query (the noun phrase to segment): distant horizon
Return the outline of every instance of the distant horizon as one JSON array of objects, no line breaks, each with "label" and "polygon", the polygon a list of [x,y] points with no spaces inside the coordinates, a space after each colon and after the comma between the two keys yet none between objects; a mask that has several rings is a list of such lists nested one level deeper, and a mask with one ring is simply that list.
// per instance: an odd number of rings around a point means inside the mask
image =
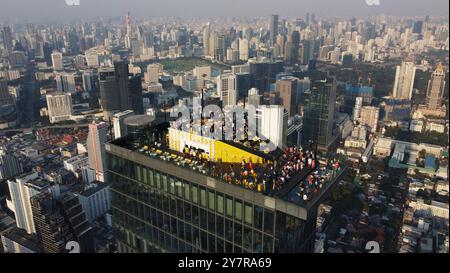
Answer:
[{"label": "distant horizon", "polygon": [[430,1],[416,0],[380,0],[380,6],[370,6],[366,4],[369,0],[276,0],[175,0],[80,0],[80,6],[67,6],[65,0],[41,0],[37,1],[19,0],[3,3],[7,0],[0,0],[0,23],[24,23],[28,22],[37,23],[64,22],[86,20],[93,20],[101,18],[108,19],[125,16],[128,11],[136,18],[160,18],[177,17],[182,19],[232,18],[254,18],[267,17],[271,14],[278,14],[282,18],[288,18],[305,17],[306,13],[315,13],[318,18],[336,18],[369,17],[382,15],[400,17],[420,17],[425,15],[449,18],[449,2],[445,0],[434,0]]}]

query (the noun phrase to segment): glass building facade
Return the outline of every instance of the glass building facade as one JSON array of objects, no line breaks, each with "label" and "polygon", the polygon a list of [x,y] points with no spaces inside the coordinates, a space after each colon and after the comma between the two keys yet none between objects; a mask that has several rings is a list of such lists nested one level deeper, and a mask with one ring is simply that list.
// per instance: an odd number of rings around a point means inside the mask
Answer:
[{"label": "glass building facade", "polygon": [[[172,166],[152,168],[152,159],[141,158],[141,155],[133,156],[122,156],[112,150],[119,148],[107,143],[107,178],[110,183],[112,198],[112,212],[119,252],[151,252],[203,252],[230,253],[311,252],[313,247],[316,217],[315,209],[310,209],[306,220],[292,215],[298,213],[298,207],[292,214],[272,207],[289,207],[284,200],[276,200],[276,206],[265,206],[262,194],[239,188],[239,191],[248,191],[248,198],[239,198],[231,192],[238,187],[221,182],[216,182],[228,190],[222,191],[203,182],[205,177],[192,171],[188,180],[182,178]],[[261,195],[261,198],[252,198],[253,194]],[[136,154],[128,150],[127,155]],[[139,160],[132,159],[139,156]]]}]

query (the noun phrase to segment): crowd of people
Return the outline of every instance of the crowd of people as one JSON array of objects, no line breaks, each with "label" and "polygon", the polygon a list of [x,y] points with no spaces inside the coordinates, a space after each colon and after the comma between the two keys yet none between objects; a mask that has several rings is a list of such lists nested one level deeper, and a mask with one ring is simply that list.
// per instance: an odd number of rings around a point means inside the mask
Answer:
[{"label": "crowd of people", "polygon": [[174,161],[176,164],[191,167],[192,169],[213,177],[218,178],[230,184],[240,185],[246,188],[267,194],[272,194],[282,189],[290,179],[306,168],[312,172],[296,186],[296,194],[304,201],[309,200],[313,194],[318,192],[323,186],[328,181],[333,177],[335,173],[340,171],[341,166],[339,161],[334,159],[328,160],[325,165],[320,165],[313,151],[299,147],[289,147],[284,150],[282,155],[275,161],[267,161],[261,164],[256,164],[249,160],[244,160],[240,163],[227,163],[211,161],[208,153],[201,149],[185,146],[182,153],[169,153],[160,151],[161,145],[151,145],[154,146],[146,150],[150,150],[152,155],[158,156],[164,160]]}]

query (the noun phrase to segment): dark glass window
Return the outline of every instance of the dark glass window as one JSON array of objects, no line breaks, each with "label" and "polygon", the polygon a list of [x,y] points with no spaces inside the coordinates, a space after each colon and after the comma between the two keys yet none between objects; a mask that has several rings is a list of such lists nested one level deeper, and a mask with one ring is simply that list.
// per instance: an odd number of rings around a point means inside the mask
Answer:
[{"label": "dark glass window", "polygon": [[242,225],[236,222],[234,224],[234,243],[237,245],[241,246],[242,244]]},{"label": "dark glass window", "polygon": [[232,220],[226,219],[225,222],[225,239],[231,242],[233,241],[233,224]]},{"label": "dark glass window", "polygon": [[268,253],[272,253],[273,251],[273,237],[266,235],[264,235],[263,250],[263,252]]},{"label": "dark glass window", "polygon": [[262,251],[262,236],[260,232],[256,231],[254,231],[253,234],[253,251],[256,253],[261,253]]},{"label": "dark glass window", "polygon": [[207,229],[207,214],[206,210],[200,208],[200,227],[205,230]]},{"label": "dark glass window", "polygon": [[262,229],[263,213],[263,209],[260,207],[255,205],[254,208],[254,226],[257,230],[261,231]]},{"label": "dark glass window", "polygon": [[224,218],[218,215],[216,217],[217,224],[216,222],[216,231],[217,235],[223,237],[224,235]]},{"label": "dark glass window", "polygon": [[208,213],[208,231],[212,233],[214,233],[216,229],[215,228],[215,215],[213,213],[209,212]]},{"label": "dark glass window", "polygon": [[208,252],[211,253],[215,253],[216,251],[216,244],[215,237],[213,235],[209,234],[208,237]]},{"label": "dark glass window", "polygon": [[198,226],[199,224],[199,216],[198,207],[194,206],[192,206],[192,223],[194,226]]},{"label": "dark glass window", "polygon": [[204,251],[208,251],[207,247],[208,247],[207,239],[208,239],[207,233],[204,231],[199,232],[201,233],[201,249]]},{"label": "dark glass window", "polygon": [[217,253],[223,253],[224,251],[224,243],[223,239],[219,238],[217,238],[217,244],[216,249],[217,247]]},{"label": "dark glass window", "polygon": [[272,211],[265,209],[264,212],[264,229],[266,233],[273,234],[274,217],[274,213]]},{"label": "dark glass window", "polygon": [[251,250],[252,248],[252,229],[244,226],[243,244],[243,247],[246,249]]}]

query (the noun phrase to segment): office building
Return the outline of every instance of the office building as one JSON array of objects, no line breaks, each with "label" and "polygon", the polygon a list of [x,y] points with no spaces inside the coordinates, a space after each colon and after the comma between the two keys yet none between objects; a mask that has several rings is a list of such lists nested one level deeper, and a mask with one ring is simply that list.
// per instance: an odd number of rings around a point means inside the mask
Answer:
[{"label": "office building", "polygon": [[105,144],[107,140],[106,123],[103,122],[97,123],[94,120],[89,126],[89,132],[87,140],[87,147],[88,151],[89,163],[90,168],[94,169],[96,173],[96,180],[104,181],[103,175],[104,171],[105,161]]},{"label": "office building", "polygon": [[119,97],[116,82],[115,73],[113,68],[100,68],[98,72],[99,74],[100,103],[104,113],[104,117],[107,121],[111,116],[111,112],[120,110],[120,105],[118,101]]},{"label": "office building", "polygon": [[203,32],[203,55],[206,56],[210,56],[210,27],[209,23],[204,27]]},{"label": "office building", "polygon": [[50,184],[45,180],[38,178],[38,174],[35,172],[24,174],[14,179],[8,180],[8,184],[9,190],[11,196],[11,200],[7,200],[7,205],[10,210],[14,212],[17,227],[26,230],[28,234],[36,233],[35,224],[33,220],[33,213],[31,207],[30,198],[39,193],[47,190],[50,188]]},{"label": "office building", "polygon": [[161,68],[159,64],[149,64],[147,67],[147,71],[144,75],[144,79],[146,83],[158,83],[159,81],[159,75]]},{"label": "office building", "polygon": [[11,28],[8,26],[3,27],[1,34],[2,34],[2,36],[3,46],[6,51],[12,51],[13,49],[13,42]]},{"label": "office building", "polygon": [[298,84],[298,78],[292,77],[284,77],[280,80],[277,80],[275,84],[275,92],[279,93],[279,95],[282,99],[284,108],[286,109],[290,117],[298,114],[298,107],[300,99]]},{"label": "office building", "polygon": [[57,123],[63,121],[70,120],[73,111],[72,106],[72,99],[70,94],[58,93],[60,94],[52,94],[46,95],[46,99],[50,123]]},{"label": "office building", "polygon": [[230,105],[234,106],[237,102],[237,82],[236,75],[235,75],[231,73],[223,73],[217,77],[217,92],[219,96],[221,99],[223,107]]},{"label": "office building", "polygon": [[361,110],[363,102],[363,98],[361,97],[356,97],[355,104],[353,112],[353,121],[358,121],[361,115]]},{"label": "office building", "polygon": [[110,209],[110,194],[109,187],[107,183],[90,183],[88,187],[85,190],[78,194],[79,201],[85,213],[87,220],[91,223],[100,217],[105,215]]},{"label": "office building", "polygon": [[393,99],[402,99],[411,100],[413,92],[413,88],[416,70],[414,63],[410,62],[402,62],[401,65],[396,67],[396,73],[394,86],[393,91]]},{"label": "office building", "polygon": [[55,79],[58,93],[59,92],[70,93],[75,93],[76,91],[76,79],[78,75],[75,73],[59,73],[55,75]]},{"label": "office building", "polygon": [[242,61],[247,61],[249,58],[249,43],[248,39],[244,38],[243,39],[239,39],[239,59]]},{"label": "office building", "polygon": [[[144,112],[143,99],[142,87],[142,83],[141,76],[139,75],[134,76],[130,75],[128,78],[128,94],[129,108],[127,109],[131,109],[137,114],[143,114]],[[124,105],[123,107],[120,109],[124,109]]]},{"label": "office building", "polygon": [[53,52],[51,55],[52,65],[54,70],[56,71],[60,71],[64,70],[63,56],[62,53],[58,52]]},{"label": "office building", "polygon": [[370,132],[374,133],[377,131],[379,118],[379,107],[369,106],[363,106],[360,111],[360,116],[358,120],[361,125],[363,125],[367,126]]},{"label": "office building", "polygon": [[318,148],[322,150],[328,150],[334,139],[333,130],[335,109],[336,93],[336,80],[332,77],[328,77],[324,80],[315,81],[311,90],[311,98],[308,104],[305,108],[303,123],[304,130],[302,144],[307,145],[311,142],[318,145]]},{"label": "office building", "polygon": [[43,192],[36,195],[31,198],[31,205],[37,234],[39,239],[42,243],[43,253],[66,253],[69,251],[66,247],[67,243],[73,241],[79,244],[81,253],[90,253],[94,251],[92,232],[91,228],[80,203],[77,196],[72,193],[65,193],[57,197],[53,196],[47,192]]},{"label": "office building", "polygon": [[0,181],[4,179],[8,179],[12,177],[22,173],[23,172],[23,168],[22,164],[20,160],[15,154],[10,152],[6,148],[0,147]]},{"label": "office building", "polygon": [[[158,252],[205,253],[230,253],[311,252],[314,245],[317,209],[321,199],[340,179],[346,169],[344,165],[338,166],[335,173],[324,179],[320,190],[315,193],[304,184],[308,175],[314,168],[307,166],[284,184],[278,185],[273,181],[278,181],[276,176],[256,181],[251,178],[250,182],[238,173],[231,174],[222,167],[224,162],[228,168],[237,170],[242,167],[260,173],[282,159],[283,150],[264,153],[258,152],[261,147],[245,147],[237,142],[215,140],[170,128],[166,129],[168,125],[160,124],[149,129],[147,133],[152,139],[145,139],[140,144],[128,139],[119,139],[105,145],[108,159],[107,174],[113,196],[111,206],[118,249],[119,253]],[[194,148],[199,152],[198,157],[208,158],[209,165],[207,169],[198,169],[199,165],[187,165],[183,158],[189,152],[193,155]],[[162,152],[168,152],[166,161],[157,155],[157,145]],[[171,154],[181,154],[181,158],[174,160]]]},{"label": "office building", "polygon": [[444,92],[446,82],[445,81],[445,75],[442,64],[439,64],[435,71],[432,74],[428,84],[427,93],[427,108],[430,110],[435,110],[439,109],[442,105],[442,103]]},{"label": "office building", "polygon": [[3,245],[3,249],[4,253],[22,253],[26,254],[33,253],[42,253],[42,249],[41,244],[39,240],[35,234],[29,234],[23,229],[15,227],[1,234],[1,245]]},{"label": "office building", "polygon": [[2,106],[9,105],[13,103],[13,100],[11,95],[9,92],[8,83],[7,85],[7,80],[3,78],[0,78],[0,107]]},{"label": "office building", "polygon": [[117,139],[126,136],[127,132],[125,123],[124,122],[125,118],[135,115],[133,114],[135,113],[131,110],[128,110],[114,114],[113,118],[114,138],[115,139]]},{"label": "office building", "polygon": [[278,34],[278,22],[279,16],[277,15],[271,15],[270,20],[269,26],[270,44],[271,46],[275,44],[276,42],[276,38]]},{"label": "office building", "polygon": [[83,71],[82,78],[83,90],[86,92],[91,92],[93,88],[93,82],[94,74],[92,70],[86,70],[88,71]]}]

